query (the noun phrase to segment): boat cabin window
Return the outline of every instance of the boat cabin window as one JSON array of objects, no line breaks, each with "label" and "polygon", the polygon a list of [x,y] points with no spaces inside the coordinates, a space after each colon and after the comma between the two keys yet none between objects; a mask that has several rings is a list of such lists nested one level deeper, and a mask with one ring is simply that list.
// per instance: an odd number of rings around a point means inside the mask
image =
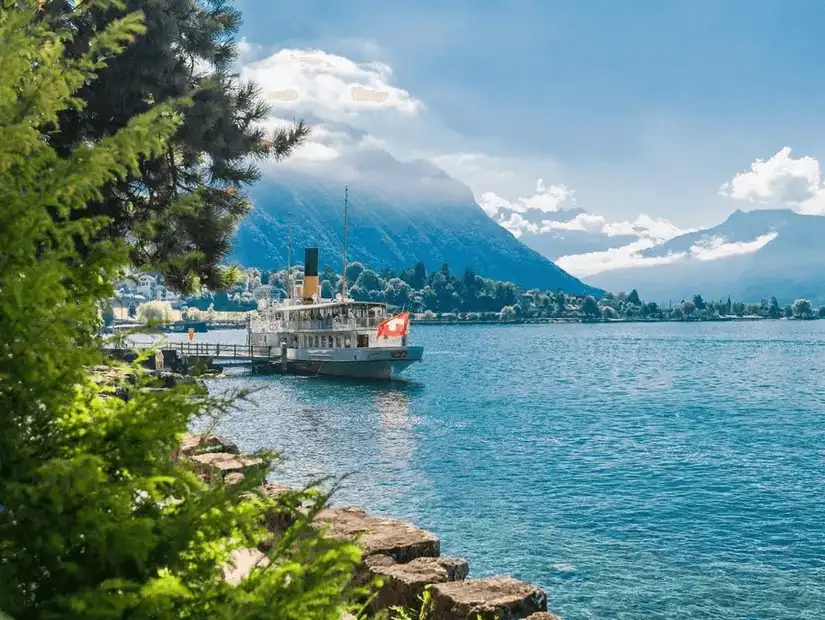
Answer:
[{"label": "boat cabin window", "polygon": [[336,348],[341,348],[341,338],[340,336],[336,336],[335,343]]},{"label": "boat cabin window", "polygon": [[364,334],[357,334],[357,348],[365,348],[369,346],[369,336]]}]

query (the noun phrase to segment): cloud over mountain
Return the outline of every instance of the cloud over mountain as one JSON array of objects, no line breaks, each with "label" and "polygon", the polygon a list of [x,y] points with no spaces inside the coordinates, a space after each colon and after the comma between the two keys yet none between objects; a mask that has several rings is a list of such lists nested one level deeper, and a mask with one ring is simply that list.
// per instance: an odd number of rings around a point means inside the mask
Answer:
[{"label": "cloud over mountain", "polygon": [[[469,268],[486,277],[515,282],[525,287],[560,288],[572,293],[597,292],[522,243],[490,219],[475,201],[471,189],[429,160],[421,158],[402,161],[378,137],[381,127],[408,128],[424,110],[423,103],[405,90],[391,84],[392,69],[382,63],[358,63],[324,51],[290,49],[257,60],[247,57],[240,75],[259,84],[269,98],[272,112],[266,124],[272,128],[291,122],[291,116],[304,118],[313,128],[308,140],[288,159],[263,165],[264,179],[251,191],[255,208],[238,230],[232,256],[244,264],[269,269],[283,266],[285,259],[284,239],[289,228],[294,244],[319,247],[325,260],[334,260],[341,255],[342,205],[345,185],[349,187],[349,257],[377,268],[403,269],[423,260],[429,270],[439,269],[445,262],[458,271]],[[257,53],[250,46],[249,57]]]},{"label": "cloud over mountain", "polygon": [[772,205],[782,204],[790,206],[801,213],[812,214],[825,214],[825,185],[822,181],[820,165],[818,159],[808,156],[797,158],[791,157],[791,148],[786,146],[766,160],[758,159],[751,164],[750,171],[737,174],[732,179],[721,186],[719,193],[732,199]]},{"label": "cloud over mountain", "polygon": [[344,57],[319,50],[283,49],[265,58],[252,61],[244,65],[241,72],[241,78],[252,80],[260,85],[271,106],[278,111],[291,111],[312,112],[326,118],[343,120],[359,113],[391,110],[404,115],[414,115],[423,109],[423,103],[404,89],[391,85],[392,71],[388,65],[378,62],[358,63]]}]

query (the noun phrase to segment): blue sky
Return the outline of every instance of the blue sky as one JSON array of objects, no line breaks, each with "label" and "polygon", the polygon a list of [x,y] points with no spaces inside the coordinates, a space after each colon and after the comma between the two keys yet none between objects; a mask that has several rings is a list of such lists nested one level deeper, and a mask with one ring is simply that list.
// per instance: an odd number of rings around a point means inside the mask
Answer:
[{"label": "blue sky", "polygon": [[[364,0],[255,2],[244,0],[237,2],[244,15],[243,37],[260,48],[259,58],[285,48],[322,51],[360,63],[379,62],[392,68],[390,83],[424,104],[414,118],[372,115],[361,125],[400,157],[441,158],[450,173],[468,183],[477,195],[489,191],[510,201],[533,194],[537,178],[574,189],[578,206],[612,220],[634,219],[639,213],[666,218],[681,228],[714,225],[743,203],[718,195],[718,188],[759,158],[767,159],[787,145],[795,156],[825,157],[823,58],[825,54],[825,9],[820,1],[696,0],[687,2],[594,0],[484,2],[475,0],[401,2]],[[457,160],[461,154],[485,155],[499,176],[481,169],[463,170]]]}]

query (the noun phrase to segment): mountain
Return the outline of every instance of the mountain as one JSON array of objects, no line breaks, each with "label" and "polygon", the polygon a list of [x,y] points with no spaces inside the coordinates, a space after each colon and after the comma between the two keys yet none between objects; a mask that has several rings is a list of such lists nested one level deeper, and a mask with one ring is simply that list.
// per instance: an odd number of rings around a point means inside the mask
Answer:
[{"label": "mountain", "polygon": [[789,209],[745,211],[737,210],[718,226],[677,236],[662,244],[642,251],[639,266],[603,272],[588,279],[595,284],[614,291],[636,288],[642,297],[661,302],[678,301],[699,292],[706,298],[731,298],[750,301],[776,296],[782,304],[791,303],[797,298],[807,298],[816,303],[825,302],[825,217],[799,214]]},{"label": "mountain", "polygon": [[561,269],[548,259],[523,244],[492,220],[476,203],[469,188],[452,178],[432,163],[421,160],[401,162],[382,149],[365,149],[337,158],[333,165],[305,166],[278,166],[268,172],[252,193],[254,209],[237,230],[232,258],[245,265],[268,269],[282,269],[287,259],[287,221],[292,221],[293,262],[301,261],[303,246],[319,247],[321,265],[341,266],[344,185],[349,186],[349,224],[348,261],[361,261],[376,270],[387,267],[399,270],[423,261],[429,270],[436,270],[446,261],[455,272],[470,267],[478,274],[492,279],[512,281],[525,288],[561,289],[572,294],[601,293]]}]

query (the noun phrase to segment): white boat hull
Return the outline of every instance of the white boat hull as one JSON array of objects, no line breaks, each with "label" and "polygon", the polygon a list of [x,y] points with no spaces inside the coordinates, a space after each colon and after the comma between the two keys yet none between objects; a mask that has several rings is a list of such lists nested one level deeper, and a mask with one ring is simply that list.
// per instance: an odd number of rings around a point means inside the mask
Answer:
[{"label": "white boat hull", "polygon": [[384,347],[343,350],[337,349],[325,350],[321,349],[293,350],[288,351],[288,371],[298,374],[318,375],[367,379],[392,379],[398,377],[412,364],[421,360],[423,356],[423,347]]}]

